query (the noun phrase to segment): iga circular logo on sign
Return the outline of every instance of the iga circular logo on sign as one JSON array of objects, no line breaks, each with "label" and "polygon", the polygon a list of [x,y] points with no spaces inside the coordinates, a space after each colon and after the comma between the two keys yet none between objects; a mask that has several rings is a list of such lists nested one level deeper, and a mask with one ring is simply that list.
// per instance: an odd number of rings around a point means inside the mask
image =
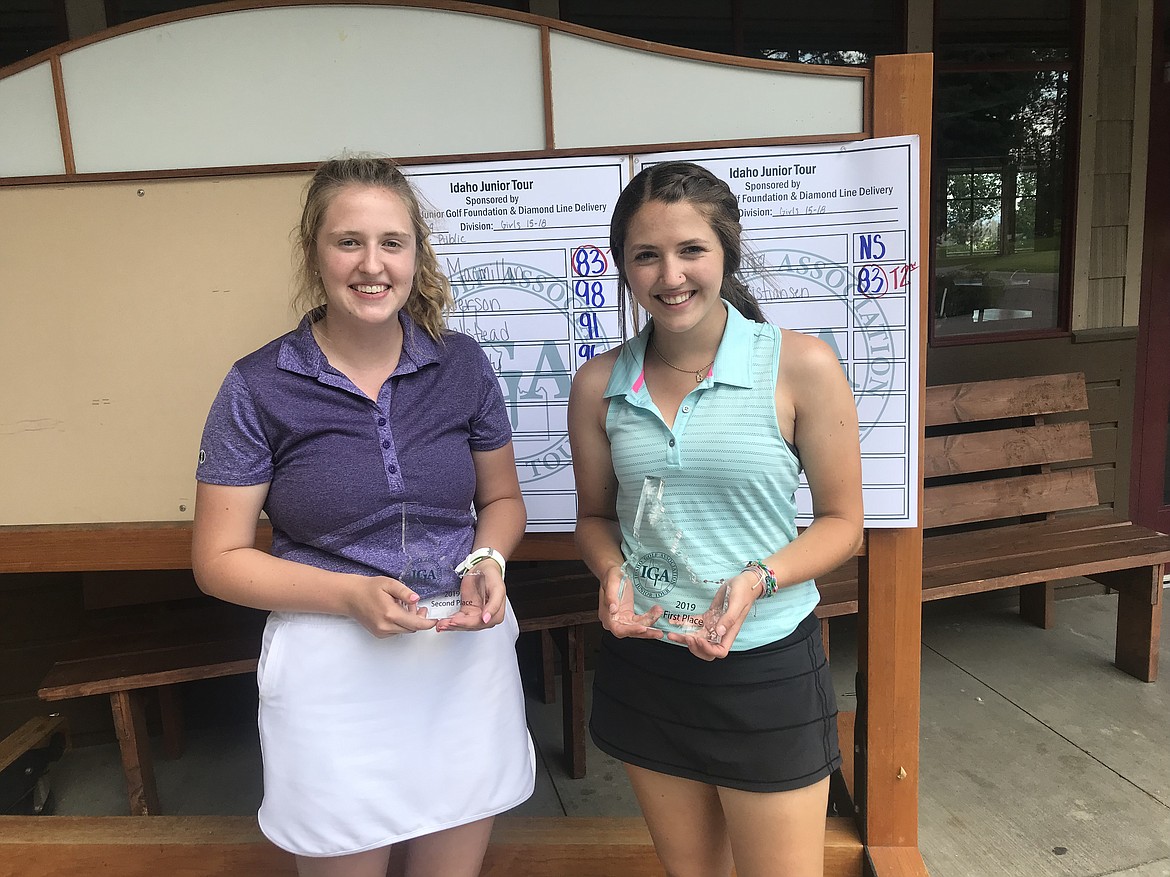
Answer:
[{"label": "iga circular logo on sign", "polygon": [[673,557],[663,552],[650,552],[643,555],[637,560],[634,581],[636,591],[645,598],[655,600],[664,596],[674,588],[678,580],[678,569]]},{"label": "iga circular logo on sign", "polygon": [[[801,326],[800,331],[817,337],[829,344],[847,369],[849,381],[856,401],[869,400],[868,418],[862,418],[859,427],[862,440],[881,422],[893,395],[905,392],[899,381],[898,348],[890,325],[889,314],[897,315],[899,326],[906,326],[907,295],[894,296],[895,301],[886,301],[890,286],[885,269],[880,266],[861,266],[858,274],[866,280],[860,286],[847,265],[835,263],[819,254],[797,250],[775,249],[746,254],[741,276],[764,308],[796,303],[802,314],[820,313],[825,321],[821,328]],[[905,266],[894,272],[904,285],[909,283],[912,266]]]},{"label": "iga circular logo on sign", "polygon": [[[535,266],[520,264],[503,258],[460,267],[459,261],[448,259],[446,267],[456,305],[446,321],[449,327],[477,339],[498,378],[512,425],[517,468],[522,487],[566,473],[572,461],[567,435],[550,422],[550,408],[567,402],[571,388],[574,327],[567,301],[568,281]],[[534,316],[540,319],[540,334],[532,335]]]}]

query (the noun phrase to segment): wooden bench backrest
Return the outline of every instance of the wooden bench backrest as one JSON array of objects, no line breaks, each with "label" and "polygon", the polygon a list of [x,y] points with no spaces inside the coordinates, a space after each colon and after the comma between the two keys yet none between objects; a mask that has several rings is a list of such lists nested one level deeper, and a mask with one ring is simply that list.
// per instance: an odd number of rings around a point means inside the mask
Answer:
[{"label": "wooden bench backrest", "polygon": [[1076,373],[927,387],[926,391],[924,465],[924,525],[925,529],[1014,518],[1098,506],[1095,476],[1091,467],[1051,469],[1050,465],[1092,458],[1092,446],[1086,417],[1066,422],[1046,423],[1046,417],[1088,411],[1088,398],[1083,374]]}]

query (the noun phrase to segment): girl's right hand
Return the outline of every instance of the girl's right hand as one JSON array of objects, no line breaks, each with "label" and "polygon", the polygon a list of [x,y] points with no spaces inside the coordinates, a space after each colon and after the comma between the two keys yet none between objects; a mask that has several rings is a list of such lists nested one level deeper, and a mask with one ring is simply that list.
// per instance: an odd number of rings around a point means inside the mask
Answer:
[{"label": "girl's right hand", "polygon": [[427,617],[427,609],[418,607],[419,596],[401,581],[386,576],[360,577],[350,605],[350,615],[376,637],[381,638],[433,628],[438,621]]},{"label": "girl's right hand", "polygon": [[637,638],[662,639],[665,632],[652,626],[663,615],[664,609],[656,604],[645,614],[635,615],[633,583],[624,574],[620,565],[609,568],[599,590],[599,618],[604,628],[618,638],[632,637]]}]

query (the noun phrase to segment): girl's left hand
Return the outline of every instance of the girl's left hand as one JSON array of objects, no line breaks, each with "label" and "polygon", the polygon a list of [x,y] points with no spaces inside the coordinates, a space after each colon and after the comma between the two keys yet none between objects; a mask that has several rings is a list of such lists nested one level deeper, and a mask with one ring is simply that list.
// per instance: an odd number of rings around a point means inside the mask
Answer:
[{"label": "girl's left hand", "polygon": [[748,613],[755,601],[762,593],[762,578],[754,569],[747,569],[724,581],[716,593],[710,608],[704,615],[705,625],[693,633],[668,633],[667,638],[674,642],[685,645],[692,654],[704,660],[710,661],[726,657]]},{"label": "girl's left hand", "polygon": [[434,629],[439,632],[450,630],[483,630],[499,624],[504,619],[506,600],[506,589],[498,565],[488,559],[477,564],[461,580],[461,605],[459,611],[437,622]]}]

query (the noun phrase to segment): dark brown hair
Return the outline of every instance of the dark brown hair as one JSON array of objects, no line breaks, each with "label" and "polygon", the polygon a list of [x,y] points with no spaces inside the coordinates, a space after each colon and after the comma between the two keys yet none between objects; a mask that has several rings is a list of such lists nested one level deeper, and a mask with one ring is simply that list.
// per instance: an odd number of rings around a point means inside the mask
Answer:
[{"label": "dark brown hair", "polygon": [[[668,204],[687,202],[704,216],[719,240],[723,253],[723,277],[720,294],[744,316],[755,322],[767,322],[759,303],[736,274],[743,259],[742,232],[738,202],[728,185],[705,168],[693,163],[677,161],[651,165],[635,176],[621,193],[614,208],[610,226],[610,246],[618,274],[618,295],[623,317],[629,284],[624,265],[625,245],[630,223],[637,210],[648,202],[657,201]],[[638,323],[636,308],[631,301],[631,312],[635,327]]]}]

